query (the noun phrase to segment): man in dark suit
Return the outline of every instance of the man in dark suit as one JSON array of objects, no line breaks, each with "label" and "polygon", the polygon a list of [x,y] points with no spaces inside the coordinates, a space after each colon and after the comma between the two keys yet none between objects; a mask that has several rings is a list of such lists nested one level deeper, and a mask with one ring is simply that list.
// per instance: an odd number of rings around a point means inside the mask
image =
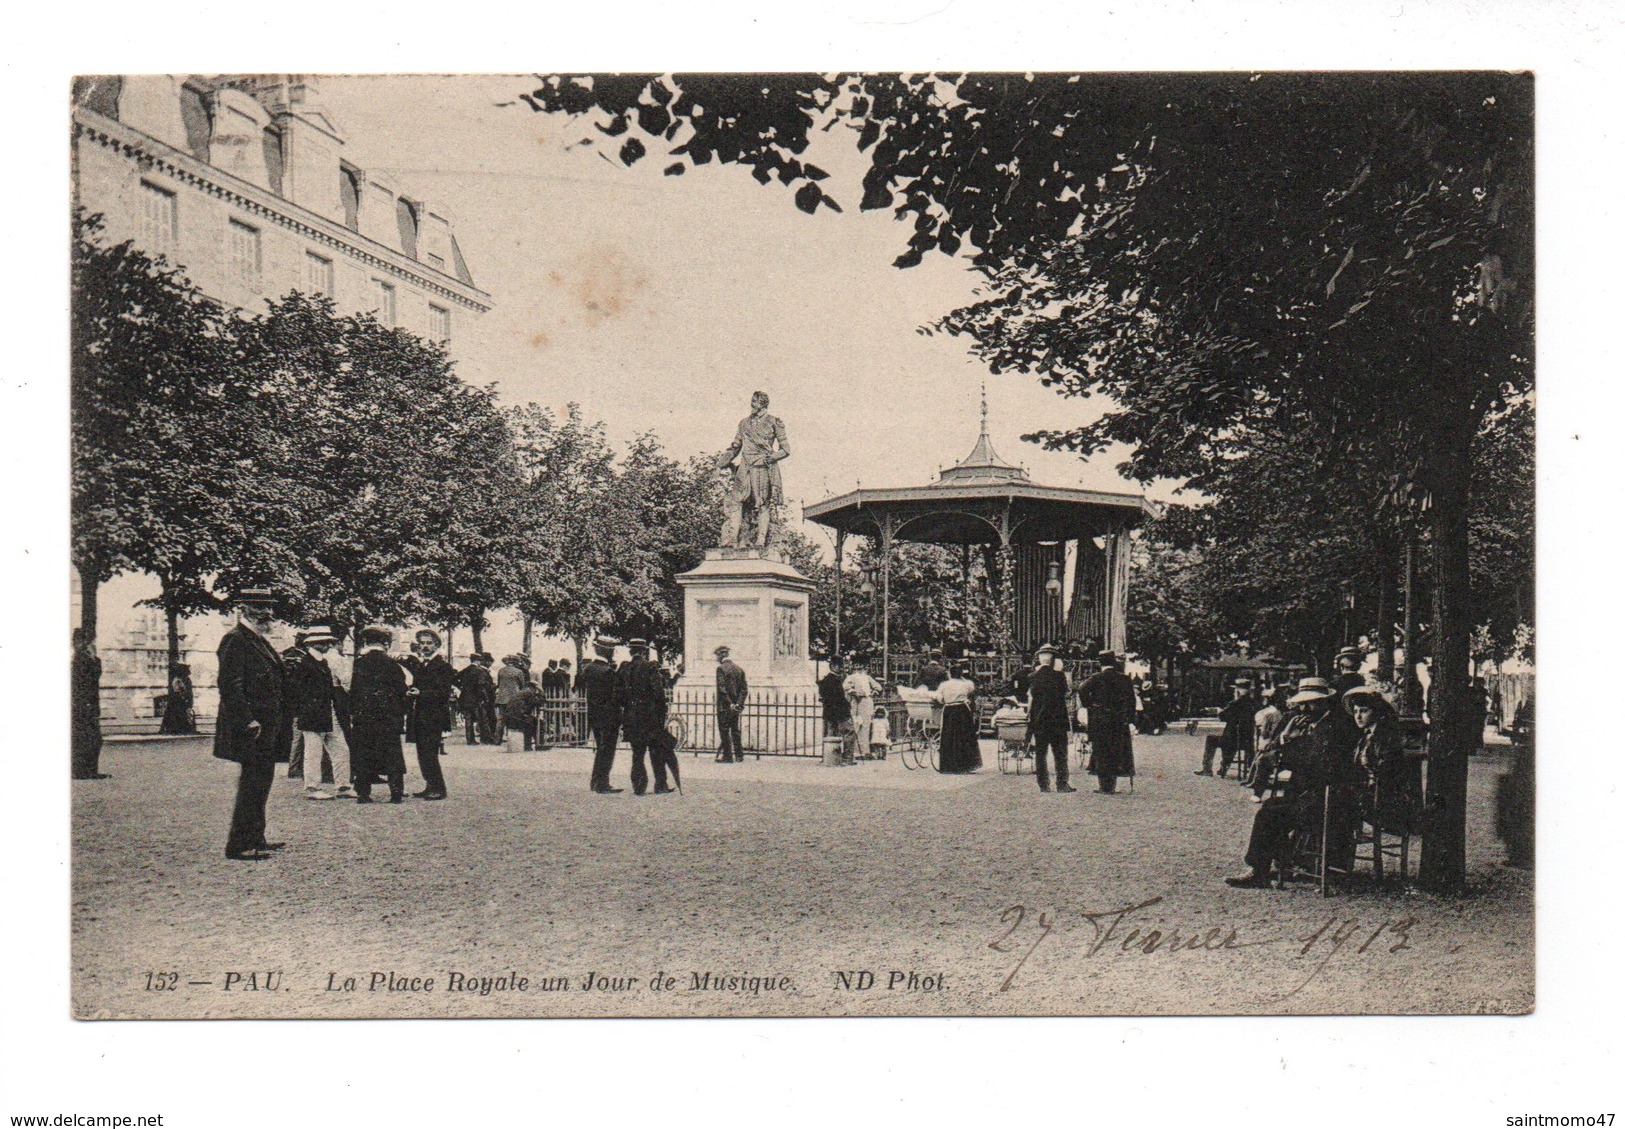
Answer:
[{"label": "man in dark suit", "polygon": [[823,734],[825,738],[838,737],[842,740],[842,763],[851,761],[853,752],[851,707],[845,695],[844,684],[844,665],[840,657],[832,657],[829,662],[829,670],[817,683],[822,708]]},{"label": "man in dark suit", "polygon": [[479,743],[487,745],[499,744],[496,714],[495,695],[495,681],[491,671],[494,661],[493,656],[486,652],[477,652],[471,656],[470,666],[464,673],[468,685],[460,685],[461,692],[466,698],[471,689],[476,696],[474,705],[471,710],[475,719]]},{"label": "man in dark suit", "polygon": [[716,760],[721,763],[737,763],[743,760],[740,719],[748,697],[748,683],[744,670],[730,660],[730,649],[724,645],[716,648],[714,653],[718,663],[716,678],[716,713],[719,736],[719,752]]},{"label": "man in dark suit", "polygon": [[415,703],[409,721],[408,736],[415,746],[419,768],[425,783],[425,789],[413,795],[431,801],[446,799],[447,791],[440,761],[444,748],[443,734],[451,728],[451,703],[457,699],[456,673],[446,659],[440,655],[441,638],[435,630],[424,628],[416,632],[414,654],[404,664],[412,675],[413,684],[408,693]]},{"label": "man in dark suit", "polygon": [[[628,645],[632,658],[622,671],[622,689],[624,708],[622,723],[632,751],[631,779],[634,793],[641,796],[648,790],[649,775],[644,763],[651,747],[655,747],[664,731],[667,711],[666,680],[660,666],[649,657],[649,644],[643,639],[632,639]],[[676,791],[668,784],[666,761],[657,749],[653,761],[656,795]]]},{"label": "man in dark suit", "polygon": [[942,682],[947,680],[948,672],[941,655],[936,653],[928,655],[928,660],[918,673],[918,684],[928,690],[933,691],[939,688]]},{"label": "man in dark suit", "polygon": [[375,776],[387,776],[391,803],[403,803],[405,765],[402,744],[402,731],[407,707],[409,683],[405,668],[386,652],[394,636],[388,627],[370,626],[361,631],[361,654],[355,659],[350,696],[351,702],[352,756],[358,803],[372,804],[371,790]]},{"label": "man in dark suit", "polygon": [[1101,670],[1086,681],[1079,690],[1079,702],[1088,712],[1088,733],[1092,752],[1089,771],[1097,776],[1099,793],[1114,794],[1119,776],[1134,776],[1134,766],[1130,726],[1136,712],[1132,682],[1119,668],[1117,656],[1108,650],[1100,653]]},{"label": "man in dark suit", "polygon": [[464,723],[466,744],[472,746],[479,742],[484,733],[480,726],[480,714],[482,698],[482,676],[484,672],[479,660],[479,653],[470,655],[468,664],[457,673],[458,699]]},{"label": "man in dark suit", "polygon": [[1028,734],[1034,745],[1037,781],[1041,792],[1050,792],[1049,758],[1053,757],[1056,791],[1066,793],[1076,791],[1069,783],[1068,746],[1070,727],[1067,706],[1068,688],[1065,675],[1055,667],[1055,648],[1046,644],[1038,649],[1035,668],[1028,679],[1030,702],[1028,714]]},{"label": "man in dark suit", "polygon": [[621,696],[620,677],[612,662],[616,640],[602,634],[594,642],[595,657],[583,664],[578,679],[578,690],[586,700],[588,727],[593,737],[595,752],[589,786],[594,793],[617,794],[624,790],[609,785],[621,724]]},{"label": "man in dark suit", "polygon": [[282,659],[266,638],[271,626],[274,595],[266,589],[247,589],[238,594],[239,623],[222,638],[218,651],[218,680],[220,701],[214,745],[214,756],[240,764],[237,792],[225,852],[228,860],[263,861],[284,844],[267,842],[265,808],[278,763],[287,760],[281,732],[284,710],[284,671]]}]

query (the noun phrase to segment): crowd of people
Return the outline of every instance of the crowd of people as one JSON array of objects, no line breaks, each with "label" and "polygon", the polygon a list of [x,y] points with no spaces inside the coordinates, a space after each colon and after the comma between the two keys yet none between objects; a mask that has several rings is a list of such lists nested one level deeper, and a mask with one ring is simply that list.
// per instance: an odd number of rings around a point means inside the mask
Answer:
[{"label": "crowd of people", "polygon": [[[648,640],[628,639],[629,660],[616,665],[617,638],[598,636],[592,657],[572,679],[569,660],[552,660],[534,676],[527,655],[509,654],[493,675],[494,657],[477,651],[460,671],[442,654],[443,638],[428,627],[414,632],[410,654],[392,654],[394,630],[373,625],[358,632],[358,654],[347,661],[330,626],[317,624],[296,634],[294,645],[279,654],[268,640],[274,594],[251,588],[238,596],[239,623],[221,639],[215,755],[242,765],[225,855],[230,859],[263,860],[285,844],[267,840],[265,808],[277,764],[286,763],[310,800],[372,803],[375,787],[384,786],[390,804],[406,802],[404,741],[412,742],[424,787],[412,797],[431,802],[449,798],[441,760],[457,712],[469,745],[509,743],[514,749],[578,736],[571,721],[581,707],[594,754],[587,787],[596,794],[621,794],[611,778],[620,740],[631,747],[630,785],[635,795],[665,795],[681,790],[668,713],[673,673],[651,658]],[[1251,677],[1238,678],[1219,716],[1223,731],[1206,741],[1198,776],[1238,777],[1259,805],[1246,854],[1247,872],[1226,880],[1233,886],[1260,887],[1291,874],[1296,847],[1324,836],[1338,855],[1352,853],[1354,821],[1373,814],[1390,827],[1414,821],[1420,809],[1420,782],[1390,695],[1360,674],[1363,653],[1352,646],[1339,653],[1333,678],[1304,677],[1294,686],[1255,687]],[[998,718],[1023,722],[1040,792],[1072,793],[1068,754],[1075,732],[1085,732],[1098,793],[1113,794],[1121,778],[1134,776],[1133,732],[1167,722],[1155,714],[1154,688],[1129,679],[1114,652],[1100,652],[1097,671],[1074,685],[1058,647],[1046,644],[1036,650],[1033,664],[1004,685]],[[890,721],[879,704],[886,690],[862,657],[832,660],[818,687],[826,738],[838,739],[846,760],[883,759],[891,743]],[[936,654],[920,669],[913,695],[936,706],[939,772],[962,775],[981,769],[979,689],[968,664]],[[748,676],[722,645],[715,650],[718,763],[737,763],[745,757],[740,723],[751,697]],[[172,688],[177,727],[190,705],[189,682]]]},{"label": "crowd of people", "polygon": [[1225,879],[1232,887],[1261,888],[1292,878],[1305,845],[1326,844],[1325,858],[1317,857],[1315,865],[1347,870],[1351,864],[1359,822],[1368,818],[1387,828],[1417,827],[1424,817],[1417,760],[1408,756],[1399,715],[1389,693],[1360,674],[1364,653],[1352,645],[1337,653],[1333,678],[1304,677],[1293,686],[1268,687],[1261,696],[1249,677],[1235,680],[1232,701],[1219,712],[1224,731],[1206,742],[1200,776],[1214,776],[1214,754],[1219,753],[1218,777],[1223,778],[1236,765],[1239,779],[1260,806],[1254,818],[1245,855],[1246,872]]},{"label": "crowd of people", "polygon": [[[619,794],[610,779],[618,743],[623,735],[632,749],[631,784],[635,794],[655,794],[675,793],[680,785],[673,740],[666,726],[671,673],[651,658],[647,640],[628,640],[629,660],[617,667],[612,659],[620,641],[602,635],[594,643],[595,656],[572,682],[568,660],[554,660],[534,678],[527,655],[508,655],[494,675],[494,656],[478,651],[460,671],[442,654],[442,636],[428,627],[414,632],[410,654],[391,654],[396,632],[382,625],[362,628],[354,660],[345,659],[332,627],[318,624],[296,633],[293,645],[279,653],[269,641],[276,595],[266,589],[247,589],[237,597],[238,624],[222,638],[218,653],[220,703],[214,739],[214,755],[242,766],[225,850],[228,860],[266,860],[287,844],[266,837],[266,806],[278,764],[286,764],[309,800],[374,803],[374,788],[382,785],[392,805],[406,801],[404,742],[412,742],[424,788],[411,796],[431,803],[449,798],[441,761],[456,712],[461,714],[469,745],[522,740],[528,749],[539,733],[559,732],[543,722],[547,703],[577,693],[585,699],[587,725],[596,749],[588,787],[597,794]],[[739,671],[737,708],[743,709],[744,677]]]},{"label": "crowd of people", "polygon": [[[1134,775],[1131,728],[1138,710],[1135,685],[1121,670],[1120,657],[1109,651],[1099,653],[1099,670],[1074,687],[1060,647],[1046,643],[1035,652],[1034,666],[1017,674],[1003,689],[1002,703],[1015,710],[1028,726],[1040,791],[1051,792],[1051,763],[1055,792],[1075,792],[1069,780],[1068,751],[1073,731],[1081,726],[1087,730],[1091,749],[1089,771],[1097,777],[1099,793],[1114,794],[1120,778]],[[969,774],[981,768],[979,699],[987,692],[974,681],[970,664],[934,652],[920,668],[914,692],[940,711],[938,771],[945,774]],[[841,740],[847,760],[882,759],[891,740],[889,720],[876,704],[884,691],[862,656],[846,660],[836,657],[818,685],[826,737]]]}]

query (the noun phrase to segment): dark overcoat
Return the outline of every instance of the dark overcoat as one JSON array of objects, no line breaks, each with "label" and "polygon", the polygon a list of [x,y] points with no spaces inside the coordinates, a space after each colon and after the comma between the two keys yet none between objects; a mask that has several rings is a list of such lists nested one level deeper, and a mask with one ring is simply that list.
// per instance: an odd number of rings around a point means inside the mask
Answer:
[{"label": "dark overcoat", "polygon": [[[288,753],[281,734],[284,718],[285,677],[282,658],[265,639],[241,623],[223,637],[218,649],[218,681],[220,701],[214,744],[214,756],[244,764],[253,761],[287,761]],[[256,734],[248,727],[256,721],[261,725]]]},{"label": "dark overcoat", "polygon": [[748,683],[746,675],[742,668],[730,660],[725,660],[718,665],[716,676],[717,712],[733,714],[740,712],[746,703],[748,696]]},{"label": "dark overcoat", "polygon": [[406,673],[401,664],[381,650],[365,651],[356,658],[350,693],[352,760],[356,777],[404,775],[406,769],[401,735],[406,712],[408,683]]},{"label": "dark overcoat", "polygon": [[291,665],[289,692],[293,705],[296,723],[301,732],[330,733],[334,723],[335,684],[333,672],[327,663],[307,652],[300,651],[298,660]]},{"label": "dark overcoat", "polygon": [[1067,706],[1068,689],[1065,675],[1052,667],[1044,667],[1034,671],[1029,680],[1030,703],[1028,717],[1029,734],[1067,733],[1070,728]]},{"label": "dark overcoat", "polygon": [[413,677],[413,687],[418,690],[413,711],[414,734],[419,731],[444,733],[451,729],[451,709],[452,693],[457,684],[457,672],[443,656],[436,655],[426,662],[413,656],[406,664]]},{"label": "dark overcoat", "polygon": [[474,709],[494,701],[494,681],[488,671],[480,664],[471,662],[456,673],[462,707],[465,711]]},{"label": "dark overcoat", "polygon": [[1136,709],[1132,681],[1120,671],[1108,669],[1096,674],[1083,683],[1078,695],[1080,705],[1088,711],[1087,730],[1091,746],[1090,773],[1099,776],[1134,776],[1134,764],[1130,726]]},{"label": "dark overcoat", "polygon": [[623,730],[629,742],[636,745],[651,744],[665,728],[667,711],[666,680],[659,664],[649,658],[632,660],[622,670]]},{"label": "dark overcoat", "polygon": [[586,699],[589,728],[595,732],[607,732],[618,728],[621,720],[621,681],[617,671],[609,662],[595,657],[583,665],[578,678],[581,692]]}]

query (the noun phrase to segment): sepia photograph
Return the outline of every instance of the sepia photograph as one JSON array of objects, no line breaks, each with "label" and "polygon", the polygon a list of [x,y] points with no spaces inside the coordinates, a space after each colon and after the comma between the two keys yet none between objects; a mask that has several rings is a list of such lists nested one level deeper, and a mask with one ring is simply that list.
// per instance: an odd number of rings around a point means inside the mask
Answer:
[{"label": "sepia photograph", "polygon": [[79,73],[71,82],[71,1013],[77,1020],[1099,1016],[1525,1015],[1536,1008],[1536,72],[1476,70],[615,71],[506,74]]}]

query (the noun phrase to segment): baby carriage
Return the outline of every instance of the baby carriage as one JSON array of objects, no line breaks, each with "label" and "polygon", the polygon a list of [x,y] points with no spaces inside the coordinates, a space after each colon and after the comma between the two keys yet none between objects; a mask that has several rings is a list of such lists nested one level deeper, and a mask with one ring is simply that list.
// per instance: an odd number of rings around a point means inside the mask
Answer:
[{"label": "baby carriage", "polygon": [[1035,769],[1035,760],[1029,744],[1028,712],[1012,702],[1007,702],[993,716],[992,722],[998,744],[998,762],[1000,774],[1021,774],[1032,773]]},{"label": "baby carriage", "polygon": [[906,710],[906,727],[902,749],[902,759],[906,769],[937,768],[939,763],[942,707],[930,700],[929,692],[900,686],[898,693]]}]

